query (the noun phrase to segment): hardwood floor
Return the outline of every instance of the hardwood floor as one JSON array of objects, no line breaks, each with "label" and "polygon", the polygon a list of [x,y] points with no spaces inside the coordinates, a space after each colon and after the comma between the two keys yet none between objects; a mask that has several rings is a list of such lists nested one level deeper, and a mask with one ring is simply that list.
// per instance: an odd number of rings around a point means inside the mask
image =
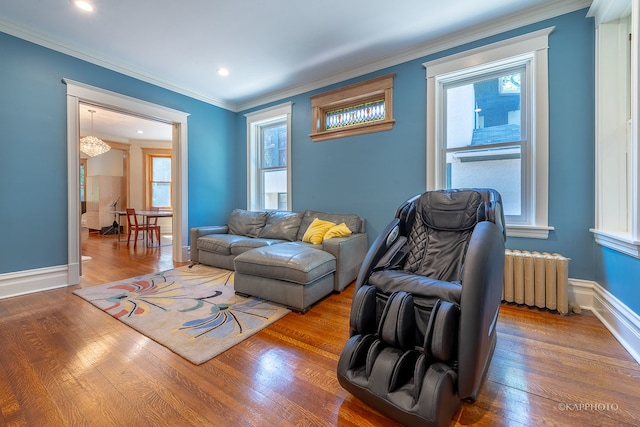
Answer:
[{"label": "hardwood floor", "polygon": [[[340,388],[335,373],[338,356],[348,337],[348,322],[353,284],[342,293],[331,295],[303,315],[293,313],[201,366],[194,365],[72,294],[73,287],[0,300],[0,426],[144,426],[391,426],[398,425]],[[532,309],[503,305],[498,324],[498,345],[477,403],[463,403],[450,424],[458,426],[640,426],[640,367],[590,312],[565,317]],[[140,244],[135,250],[111,237],[83,236],[83,252],[93,257],[84,264],[83,287],[174,267],[169,247],[147,249]]]},{"label": "hardwood floor", "polygon": [[132,241],[127,247],[126,235],[122,235],[119,242],[117,235],[101,235],[97,233],[89,233],[86,228],[81,230],[81,252],[83,256],[90,256],[91,260],[82,263],[82,273],[80,283],[82,287],[94,285],[132,277],[138,275],[171,269],[189,263],[173,263],[172,258],[172,249],[170,237],[163,235],[162,240],[162,246],[147,248],[143,241],[139,241],[135,248]]}]

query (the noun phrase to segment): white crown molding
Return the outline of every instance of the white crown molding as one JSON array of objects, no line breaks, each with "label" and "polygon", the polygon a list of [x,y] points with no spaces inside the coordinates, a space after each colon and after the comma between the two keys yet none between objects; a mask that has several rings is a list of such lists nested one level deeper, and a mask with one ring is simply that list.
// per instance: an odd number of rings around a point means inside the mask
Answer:
[{"label": "white crown molding", "polygon": [[101,58],[75,48],[15,24],[0,17],[0,31],[16,37],[53,50],[82,60],[151,84],[228,110],[234,111],[235,104],[188,90],[170,83],[158,77],[142,71],[135,69],[116,60],[107,58]]},{"label": "white crown molding", "polygon": [[594,0],[588,12],[587,17],[594,17],[595,19],[596,26],[619,18],[627,15],[631,13],[632,6],[632,2],[628,0]]},{"label": "white crown molding", "polygon": [[434,40],[385,59],[365,64],[331,76],[308,83],[272,92],[268,94],[237,103],[215,98],[177,86],[158,77],[136,69],[111,58],[102,58],[16,25],[0,17],[0,31],[31,42],[137,79],[234,112],[246,110],[334,84],[442,51],[557,16],[576,11],[591,6],[591,0],[568,0],[560,2],[552,2],[479,25]]}]

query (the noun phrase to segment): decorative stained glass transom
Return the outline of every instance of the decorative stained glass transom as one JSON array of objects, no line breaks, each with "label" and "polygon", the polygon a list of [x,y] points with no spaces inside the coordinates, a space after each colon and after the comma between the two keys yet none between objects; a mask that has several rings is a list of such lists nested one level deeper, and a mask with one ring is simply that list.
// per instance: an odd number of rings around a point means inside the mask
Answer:
[{"label": "decorative stained glass transom", "polygon": [[353,126],[383,120],[385,119],[385,103],[384,99],[332,111],[326,113],[326,130]]},{"label": "decorative stained glass transom", "polygon": [[393,81],[395,74],[388,74],[311,96],[312,122],[310,137],[313,142],[383,131],[391,130],[395,122],[393,118]]}]

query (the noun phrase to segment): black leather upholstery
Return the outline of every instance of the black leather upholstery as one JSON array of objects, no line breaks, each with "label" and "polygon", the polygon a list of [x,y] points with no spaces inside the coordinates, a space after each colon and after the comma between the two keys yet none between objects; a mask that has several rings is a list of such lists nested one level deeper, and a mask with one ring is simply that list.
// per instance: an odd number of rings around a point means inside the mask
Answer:
[{"label": "black leather upholstery", "polygon": [[476,400],[494,350],[497,336],[495,330],[500,303],[503,278],[505,229],[500,193],[490,189],[461,189],[428,192],[408,200],[397,209],[396,216],[375,240],[368,252],[357,278],[350,319],[351,337],[343,349],[337,368],[338,379],[343,387],[362,400],[405,425],[436,426],[446,425],[457,409],[461,399]]}]

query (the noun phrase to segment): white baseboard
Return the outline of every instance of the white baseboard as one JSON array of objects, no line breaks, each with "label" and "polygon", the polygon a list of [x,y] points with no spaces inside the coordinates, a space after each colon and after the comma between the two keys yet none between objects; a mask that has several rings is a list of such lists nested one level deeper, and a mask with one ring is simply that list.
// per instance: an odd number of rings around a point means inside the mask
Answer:
[{"label": "white baseboard", "polygon": [[569,299],[570,303],[576,303],[583,309],[591,310],[596,316],[640,365],[640,316],[631,310],[613,295],[596,282],[576,279],[569,279]]},{"label": "white baseboard", "polygon": [[67,286],[69,282],[68,266],[64,265],[60,266],[43,268],[0,274],[0,299],[63,287]]}]

